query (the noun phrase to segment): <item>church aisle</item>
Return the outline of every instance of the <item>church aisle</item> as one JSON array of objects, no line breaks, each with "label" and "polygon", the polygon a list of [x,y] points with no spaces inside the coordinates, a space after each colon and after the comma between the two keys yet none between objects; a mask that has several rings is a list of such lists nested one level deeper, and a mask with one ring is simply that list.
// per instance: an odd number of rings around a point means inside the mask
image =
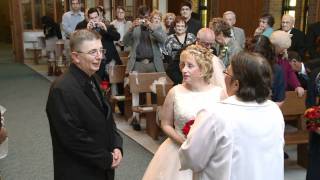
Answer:
[{"label": "church aisle", "polygon": [[[4,180],[53,180],[52,148],[48,121],[45,112],[45,108],[50,82],[26,66],[6,61],[5,62],[0,59],[0,104],[8,109],[5,115],[7,128],[9,135],[9,153],[7,157],[0,160],[0,173]],[[152,156],[152,154],[134,141],[122,134],[124,141],[124,158],[119,169],[116,172],[116,180],[124,180],[131,179],[136,180],[141,179],[146,168]]]}]

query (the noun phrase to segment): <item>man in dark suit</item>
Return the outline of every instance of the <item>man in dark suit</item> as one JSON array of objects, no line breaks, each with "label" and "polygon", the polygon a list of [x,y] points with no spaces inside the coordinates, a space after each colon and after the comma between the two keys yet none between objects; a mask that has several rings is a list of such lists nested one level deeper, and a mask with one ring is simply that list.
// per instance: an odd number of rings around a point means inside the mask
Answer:
[{"label": "man in dark suit", "polygon": [[199,20],[193,18],[192,15],[192,6],[191,2],[186,0],[186,1],[181,2],[180,7],[180,12],[181,16],[186,18],[187,26],[187,33],[191,33],[195,35],[196,36],[198,31],[202,28],[201,23]]},{"label": "man in dark suit", "polygon": [[286,14],[282,16],[281,26],[281,30],[282,30],[291,34],[292,34],[291,41],[292,39],[292,42],[290,48],[287,50],[291,51],[295,51],[299,53],[300,57],[304,57],[305,49],[306,51],[305,40],[305,34],[301,31],[295,28],[294,29],[295,19],[292,15]]},{"label": "man in dark suit", "polygon": [[318,23],[311,24],[308,29],[307,34],[307,39],[308,51],[311,59],[316,58],[320,58],[320,22],[316,22]]},{"label": "man in dark suit", "polygon": [[308,60],[307,62],[303,62],[302,63],[301,58],[297,52],[293,51],[289,51],[288,54],[288,59],[291,66],[294,71],[295,71],[301,85],[304,89],[307,89],[307,91],[306,106],[309,107],[316,105],[317,105],[316,98],[317,100],[317,90],[315,80],[320,71],[320,60],[318,59]]},{"label": "man in dark suit", "polygon": [[99,68],[104,50],[102,49],[101,36],[96,32],[85,29],[73,32],[70,38],[70,43],[72,62],[67,72],[58,78],[51,86],[47,102],[46,110],[49,121],[53,148],[54,176],[54,180],[86,180],[90,179],[101,180],[114,180],[114,169],[118,167],[122,159],[122,138],[117,131],[110,106],[102,94],[97,81],[95,73]]}]

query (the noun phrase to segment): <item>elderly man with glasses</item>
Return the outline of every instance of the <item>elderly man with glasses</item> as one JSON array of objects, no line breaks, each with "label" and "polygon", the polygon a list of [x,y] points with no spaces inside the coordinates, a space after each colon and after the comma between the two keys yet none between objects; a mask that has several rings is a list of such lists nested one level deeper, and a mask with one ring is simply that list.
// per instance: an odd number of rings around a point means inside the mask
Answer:
[{"label": "elderly man with glasses", "polygon": [[103,95],[100,89],[95,73],[99,69],[103,54],[106,51],[102,48],[101,37],[97,32],[85,29],[71,33],[70,42],[72,63],[67,71],[52,84],[47,101],[46,110],[50,126],[53,150],[54,174],[54,180],[74,179],[81,180],[93,179],[98,180],[114,180],[114,171],[119,165],[122,159],[122,138],[118,133],[113,119],[112,110],[109,103]]},{"label": "elderly man with glasses", "polygon": [[294,28],[295,20],[296,19],[292,16],[288,14],[286,14],[282,16],[281,26],[281,30],[282,30],[292,35],[291,39],[292,41],[290,48],[287,50],[292,51],[294,51],[298,53],[302,59],[304,57],[304,53],[306,49],[305,44],[305,35],[303,32],[296,28]]}]

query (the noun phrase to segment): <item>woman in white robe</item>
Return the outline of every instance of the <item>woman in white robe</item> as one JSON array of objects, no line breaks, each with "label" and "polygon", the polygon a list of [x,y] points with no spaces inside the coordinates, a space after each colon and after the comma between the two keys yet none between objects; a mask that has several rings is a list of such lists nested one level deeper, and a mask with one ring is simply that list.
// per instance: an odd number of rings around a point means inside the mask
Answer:
[{"label": "woman in white robe", "polygon": [[223,101],[200,113],[197,117],[194,124],[189,133],[187,139],[182,145],[179,152],[182,170],[191,169],[193,172],[194,179],[209,180],[284,180],[284,174],[283,150],[284,142],[284,122],[282,114],[277,104],[269,100],[271,90],[272,74],[271,68],[267,61],[261,56],[257,54],[244,52],[234,56],[231,61],[231,64],[225,72],[225,77],[227,92],[230,97]]}]

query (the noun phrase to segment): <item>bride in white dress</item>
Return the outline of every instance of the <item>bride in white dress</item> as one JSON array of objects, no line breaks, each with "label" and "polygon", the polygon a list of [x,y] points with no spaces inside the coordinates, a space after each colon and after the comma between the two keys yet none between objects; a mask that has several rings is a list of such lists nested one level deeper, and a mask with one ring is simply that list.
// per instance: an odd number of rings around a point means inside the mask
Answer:
[{"label": "bride in white dress", "polygon": [[195,117],[200,110],[210,107],[213,103],[225,98],[226,97],[224,89],[218,86],[213,85],[212,80],[213,71],[218,71],[222,73],[221,67],[214,67],[212,62],[213,58],[211,51],[198,45],[190,45],[181,53],[180,60],[180,68],[183,75],[183,83],[172,88],[169,92],[164,103],[161,115],[161,127],[168,137],[161,145],[155,154],[148,167],[144,175],[143,180],[192,180],[192,170],[186,170],[180,171],[180,162],[178,152],[180,146],[185,140],[185,136],[182,131],[182,129],[187,122]]}]

